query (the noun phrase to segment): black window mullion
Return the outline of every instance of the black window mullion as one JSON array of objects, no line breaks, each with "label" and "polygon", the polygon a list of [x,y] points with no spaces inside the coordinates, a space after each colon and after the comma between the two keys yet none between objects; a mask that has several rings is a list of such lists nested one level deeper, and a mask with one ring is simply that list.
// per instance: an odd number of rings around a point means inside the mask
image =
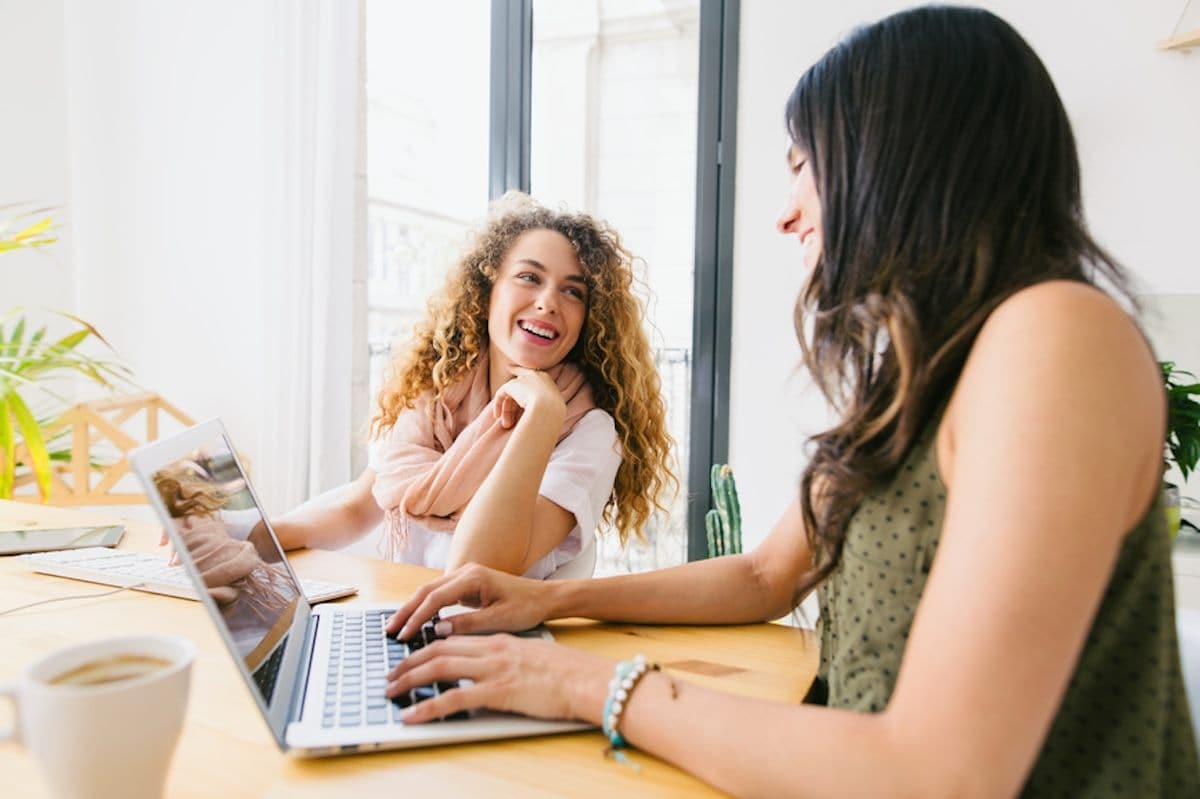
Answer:
[{"label": "black window mullion", "polygon": [[688,560],[708,557],[704,518],[712,500],[709,479],[711,464],[727,462],[729,429],[729,380],[732,308],[732,276],[739,0],[701,0],[699,73],[693,339],[693,360],[688,485]]}]

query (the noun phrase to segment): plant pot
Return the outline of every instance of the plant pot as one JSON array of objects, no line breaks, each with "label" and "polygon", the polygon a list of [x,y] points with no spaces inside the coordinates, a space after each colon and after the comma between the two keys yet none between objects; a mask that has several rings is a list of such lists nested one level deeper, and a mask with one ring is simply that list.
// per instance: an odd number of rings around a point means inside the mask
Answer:
[{"label": "plant pot", "polygon": [[1163,487],[1164,503],[1164,512],[1166,516],[1168,530],[1172,540],[1178,535],[1181,525],[1181,496],[1179,487],[1172,483],[1166,482]]}]

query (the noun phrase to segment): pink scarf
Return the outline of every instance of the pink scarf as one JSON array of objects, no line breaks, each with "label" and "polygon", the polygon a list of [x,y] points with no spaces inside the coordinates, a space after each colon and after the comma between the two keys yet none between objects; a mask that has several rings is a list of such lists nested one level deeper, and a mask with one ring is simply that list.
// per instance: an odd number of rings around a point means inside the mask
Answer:
[{"label": "pink scarf", "polygon": [[[428,410],[431,396],[428,392],[418,399],[415,408],[402,411],[380,447],[373,494],[379,506],[386,511],[387,531],[384,542],[387,557],[392,560],[406,545],[410,519],[419,519],[426,528],[452,534],[460,516],[498,460],[513,429],[505,430],[493,415],[488,356],[486,349],[479,357],[477,365],[449,387],[434,408],[432,418]],[[582,372],[574,364],[562,363],[548,371],[566,401],[566,413],[558,442],[564,440],[582,416],[595,407],[590,388]]]}]

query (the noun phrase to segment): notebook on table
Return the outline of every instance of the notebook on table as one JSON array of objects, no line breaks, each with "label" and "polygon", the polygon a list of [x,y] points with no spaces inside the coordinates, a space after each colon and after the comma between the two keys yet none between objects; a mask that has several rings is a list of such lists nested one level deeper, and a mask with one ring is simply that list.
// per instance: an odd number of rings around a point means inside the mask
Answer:
[{"label": "notebook on table", "polygon": [[[476,710],[463,717],[407,726],[399,720],[403,707],[457,687],[448,683],[422,686],[393,701],[384,696],[387,671],[410,652],[434,640],[430,622],[416,639],[404,642],[389,638],[383,628],[395,606],[374,601],[310,606],[223,426],[216,418],[135,450],[129,457],[188,574],[280,748],[296,755],[315,756],[565,732],[589,728],[584,723],[542,720]],[[547,630],[529,633],[549,638]]]}]

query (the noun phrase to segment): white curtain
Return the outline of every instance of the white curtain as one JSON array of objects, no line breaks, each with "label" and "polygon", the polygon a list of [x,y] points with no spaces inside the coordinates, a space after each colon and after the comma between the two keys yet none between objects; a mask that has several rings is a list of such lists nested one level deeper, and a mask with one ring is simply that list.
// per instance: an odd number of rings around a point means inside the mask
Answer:
[{"label": "white curtain", "polygon": [[263,260],[270,299],[264,308],[266,327],[274,352],[267,365],[268,384],[283,389],[277,413],[266,420],[270,434],[264,444],[264,458],[278,465],[282,477],[276,488],[279,507],[291,507],[313,494],[346,481],[350,477],[352,352],[352,303],[358,84],[358,3],[341,0],[272,0],[270,15],[276,22],[267,45],[266,142],[278,155],[264,159],[267,206]]},{"label": "white curtain", "polygon": [[337,0],[128,0],[100,3],[66,0],[65,51],[77,308],[104,332],[144,384],[198,419],[220,415],[252,467],[254,482],[270,511],[277,513],[350,476],[353,244],[359,4]]}]

